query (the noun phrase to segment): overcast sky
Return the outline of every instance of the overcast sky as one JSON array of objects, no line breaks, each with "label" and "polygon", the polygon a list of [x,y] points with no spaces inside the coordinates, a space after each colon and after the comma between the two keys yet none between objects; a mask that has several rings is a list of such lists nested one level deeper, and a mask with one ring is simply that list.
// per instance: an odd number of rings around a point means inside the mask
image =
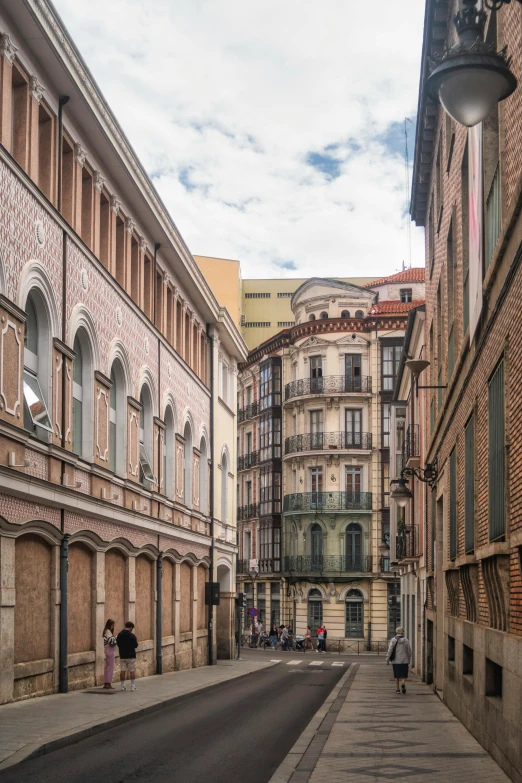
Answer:
[{"label": "overcast sky", "polygon": [[[56,7],[112,109],[153,180],[192,253],[240,259],[244,277],[346,276],[391,274],[409,262],[406,215],[407,207],[404,158],[404,117],[410,118],[410,165],[413,155],[424,4],[421,0],[191,0],[54,0]],[[411,225],[412,265],[424,265],[423,232]]]}]

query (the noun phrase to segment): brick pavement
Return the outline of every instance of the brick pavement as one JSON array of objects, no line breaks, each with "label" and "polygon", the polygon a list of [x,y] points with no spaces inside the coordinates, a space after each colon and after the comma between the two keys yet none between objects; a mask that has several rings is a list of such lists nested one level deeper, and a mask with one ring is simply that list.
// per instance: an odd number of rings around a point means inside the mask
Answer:
[{"label": "brick pavement", "polygon": [[104,691],[100,688],[41,697],[0,706],[0,771],[30,758],[59,748],[147,713],[163,708],[175,700],[273,665],[270,661],[244,660],[240,661],[220,661],[214,667],[203,667],[143,678],[136,681],[138,688],[134,693],[129,690],[122,692],[116,682],[114,691]]},{"label": "brick pavement", "polygon": [[469,781],[476,783],[509,783],[509,779],[492,758],[430,689],[416,677],[409,678],[406,695],[396,695],[391,667],[370,663],[353,663],[272,778],[270,783],[368,783],[372,781],[406,780],[410,783],[446,783],[450,780]]}]

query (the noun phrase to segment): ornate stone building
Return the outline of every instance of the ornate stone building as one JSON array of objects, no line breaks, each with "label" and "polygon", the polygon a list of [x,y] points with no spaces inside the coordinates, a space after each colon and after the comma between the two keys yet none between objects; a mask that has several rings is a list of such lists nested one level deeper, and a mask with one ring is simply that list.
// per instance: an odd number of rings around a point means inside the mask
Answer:
[{"label": "ornate stone building", "polygon": [[[363,287],[336,280],[312,278],[300,285],[290,300],[296,326],[284,330],[252,351],[240,375],[238,407],[239,434],[238,455],[239,589],[246,591],[248,605],[256,604],[264,626],[283,621],[292,623],[298,633],[304,633],[308,623],[314,632],[321,621],[325,621],[330,638],[347,638],[358,644],[387,639],[393,630],[387,602],[398,586],[389,564],[389,425],[390,407],[408,311],[424,299],[424,269],[410,269]],[[259,567],[259,575],[253,582],[249,575],[251,565]]]},{"label": "ornate stone building", "polygon": [[[61,23],[45,0],[3,4],[0,19],[0,620],[1,633],[0,698],[2,702],[100,683],[103,673],[102,625],[111,616],[119,629],[127,619],[134,620],[139,641],[138,668],[140,675],[206,664],[210,655],[209,618],[203,595],[210,573],[223,584],[224,600],[217,609],[218,645],[225,655],[230,650],[236,534],[232,467],[235,463],[235,365],[246,356],[244,342],[225,311],[220,308],[171,219]],[[224,515],[214,510],[225,495]]]}]

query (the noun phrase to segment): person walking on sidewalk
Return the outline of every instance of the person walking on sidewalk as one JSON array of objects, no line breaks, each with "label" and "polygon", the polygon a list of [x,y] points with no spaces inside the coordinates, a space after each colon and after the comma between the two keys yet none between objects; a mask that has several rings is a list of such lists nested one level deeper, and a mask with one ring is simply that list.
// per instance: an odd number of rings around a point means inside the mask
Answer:
[{"label": "person walking on sidewalk", "polygon": [[326,634],[326,630],[323,624],[317,630],[317,637],[318,641],[317,652],[319,653],[326,652],[325,646]]},{"label": "person walking on sidewalk", "polygon": [[[404,635],[404,629],[400,626],[396,631],[396,635],[390,642],[387,657],[387,665],[391,660],[393,667],[393,671],[396,684],[396,693],[406,693],[406,688],[405,681],[408,677],[409,664],[411,660],[412,653],[411,646],[408,639]],[[401,688],[399,688],[399,681],[401,681]]]},{"label": "person walking on sidewalk", "polygon": [[273,625],[270,631],[269,636],[270,642],[273,649],[275,649],[277,644],[278,638],[278,633],[277,626]]},{"label": "person walking on sidewalk", "polygon": [[133,632],[135,625],[129,621],[125,623],[125,627],[117,636],[117,644],[119,649],[120,659],[120,674],[121,690],[126,690],[125,680],[127,671],[129,672],[131,683],[131,691],[136,691],[135,677],[136,667],[136,649],[138,646],[137,638]]},{"label": "person walking on sidewalk", "polygon": [[102,636],[103,636],[105,657],[104,678],[104,689],[113,689],[112,682],[114,673],[115,657],[115,650],[117,641],[114,635],[115,621],[111,619],[108,619],[105,625]]},{"label": "person walking on sidewalk", "polygon": [[305,639],[304,644],[305,650],[308,649],[313,649],[312,639],[312,635],[310,627],[308,625],[305,634]]}]

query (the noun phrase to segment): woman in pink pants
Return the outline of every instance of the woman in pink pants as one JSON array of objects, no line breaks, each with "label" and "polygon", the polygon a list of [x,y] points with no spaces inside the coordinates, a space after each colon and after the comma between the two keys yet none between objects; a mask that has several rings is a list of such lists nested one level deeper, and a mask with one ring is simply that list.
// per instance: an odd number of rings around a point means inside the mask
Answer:
[{"label": "woman in pink pants", "polygon": [[114,671],[115,658],[116,640],[114,633],[115,621],[108,618],[103,633],[105,656],[104,681],[104,689],[113,689],[112,683]]}]

